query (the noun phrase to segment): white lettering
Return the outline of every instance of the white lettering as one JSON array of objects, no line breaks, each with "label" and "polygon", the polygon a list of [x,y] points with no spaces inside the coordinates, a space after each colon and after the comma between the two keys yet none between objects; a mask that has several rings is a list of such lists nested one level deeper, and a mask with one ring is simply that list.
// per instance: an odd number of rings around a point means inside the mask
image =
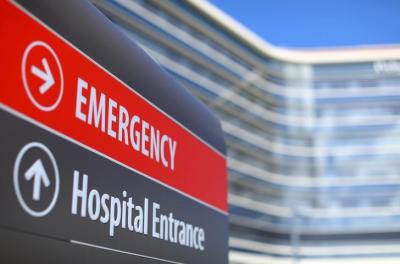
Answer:
[{"label": "white lettering", "polygon": [[141,144],[142,150],[142,154],[146,156],[149,156],[149,151],[146,145],[149,140],[149,138],[147,134],[147,130],[149,129],[149,125],[146,121],[142,120],[142,134],[141,132],[142,139]]},{"label": "white lettering", "polygon": [[113,123],[117,122],[116,121],[116,117],[113,112],[113,111],[117,106],[117,104],[113,99],[109,98],[108,105],[108,128],[107,132],[111,137],[116,138],[116,133],[114,129],[113,131]]},{"label": "white lettering", "polygon": [[174,170],[175,162],[175,158],[177,143],[176,141],[172,141],[171,137],[170,139],[169,137],[169,142],[170,158],[170,166],[171,170]]},{"label": "white lettering", "polygon": [[78,77],[77,88],[76,105],[75,112],[75,116],[79,119],[85,122],[86,122],[86,116],[82,111],[82,105],[87,103],[87,101],[86,97],[84,97],[83,93],[83,89],[87,89],[88,88],[88,84],[85,81]]},{"label": "white lettering", "polygon": [[99,124],[101,120],[101,131],[105,133],[105,127],[106,123],[105,121],[106,117],[105,112],[105,96],[102,92],[100,95],[100,99],[98,104],[97,102],[96,89],[93,87],[91,87],[90,96],[88,115],[88,121],[87,119],[88,124],[92,125],[93,115],[94,117],[94,124],[96,128],[98,128],[100,124]]},{"label": "white lettering", "polygon": [[164,167],[168,167],[168,162],[166,158],[165,151],[165,143],[169,142],[168,141],[168,137],[167,135],[163,135],[161,138],[161,155],[162,165],[163,163]]},{"label": "white lettering", "polygon": [[98,91],[96,87],[91,85],[89,94],[84,96],[85,90],[89,90],[89,83],[78,77],[77,82],[77,89],[75,113],[76,118],[96,128],[105,133],[109,136],[128,146],[131,145],[134,151],[136,151],[147,158],[149,158],[157,163],[161,163],[163,167],[168,168],[174,172],[176,164],[175,162],[177,145],[177,141],[167,135],[136,114],[132,115],[127,108],[103,93]]},{"label": "white lettering", "polygon": [[153,203],[153,213],[152,230],[152,236],[156,238],[160,238],[160,235],[157,230],[157,225],[160,221],[160,220],[157,216],[157,211],[160,207],[161,206],[157,203]]},{"label": "white lettering", "polygon": [[90,191],[88,199],[88,210],[89,216],[91,220],[97,220],[100,214],[100,196],[98,191],[94,189]]},{"label": "white lettering", "polygon": [[129,145],[128,136],[128,129],[127,129],[129,122],[129,117],[126,108],[120,105],[119,108],[119,125],[118,136],[118,140],[122,142],[124,139],[124,143],[127,145]]},{"label": "white lettering", "polygon": [[72,196],[73,196],[72,201],[72,214],[77,214],[78,199],[79,197],[82,201],[81,211],[80,215],[83,217],[87,216],[86,215],[86,205],[88,180],[88,176],[84,174],[83,177],[82,189],[79,189],[79,180],[80,176],[78,171],[74,171],[73,189]]}]

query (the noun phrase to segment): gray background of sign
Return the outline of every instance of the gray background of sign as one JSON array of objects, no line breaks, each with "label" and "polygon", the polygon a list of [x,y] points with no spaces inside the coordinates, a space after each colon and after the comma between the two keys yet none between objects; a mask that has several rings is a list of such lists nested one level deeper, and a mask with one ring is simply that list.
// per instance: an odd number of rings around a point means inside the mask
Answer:
[{"label": "gray background of sign", "polygon": [[[2,151],[0,165],[1,170],[0,185],[0,208],[1,212],[0,225],[4,236],[0,235],[2,259],[18,257],[22,260],[26,256],[17,254],[19,248],[27,248],[34,260],[50,260],[58,255],[65,256],[65,263],[76,259],[92,262],[104,255],[106,260],[113,261],[114,252],[109,254],[103,250],[68,244],[68,240],[77,240],[126,251],[187,263],[227,263],[227,239],[228,235],[227,216],[207,207],[134,172],[77,145],[61,138],[18,118],[4,111],[0,111],[0,120],[2,120],[2,132],[1,141]],[[108,237],[108,225],[78,216],[71,215],[73,172],[74,168],[89,175],[89,189],[95,188],[101,193],[107,193],[121,197],[123,189],[133,196],[133,200],[141,201],[145,195],[152,201],[159,202],[164,213],[174,212],[174,217],[202,227],[206,230],[206,250],[202,252],[157,239],[117,228],[114,238]],[[23,146],[32,141],[44,143],[53,153],[57,161],[60,173],[60,193],[55,207],[48,215],[41,218],[35,218],[27,214],[22,208],[17,200],[13,184],[13,169],[16,156]],[[48,246],[53,249],[47,252],[51,255],[41,254],[35,250],[35,244],[43,242],[42,251]],[[128,258],[119,256],[123,263],[125,259],[131,261],[137,257]],[[158,263],[158,261],[144,261],[135,263]],[[33,234],[37,239],[24,233]]]}]

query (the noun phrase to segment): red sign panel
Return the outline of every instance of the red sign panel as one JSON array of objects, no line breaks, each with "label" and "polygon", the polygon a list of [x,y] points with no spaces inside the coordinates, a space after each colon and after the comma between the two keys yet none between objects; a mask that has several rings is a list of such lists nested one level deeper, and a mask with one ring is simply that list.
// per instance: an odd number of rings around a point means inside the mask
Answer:
[{"label": "red sign panel", "polygon": [[[227,212],[226,160],[224,156],[143,97],[114,76],[53,31],[9,2],[1,0],[0,9],[3,17],[11,17],[1,22],[2,48],[0,52],[0,70],[2,74],[1,105],[30,118],[94,151],[155,180],[223,212]],[[159,91],[162,97],[163,88],[161,83]]]}]

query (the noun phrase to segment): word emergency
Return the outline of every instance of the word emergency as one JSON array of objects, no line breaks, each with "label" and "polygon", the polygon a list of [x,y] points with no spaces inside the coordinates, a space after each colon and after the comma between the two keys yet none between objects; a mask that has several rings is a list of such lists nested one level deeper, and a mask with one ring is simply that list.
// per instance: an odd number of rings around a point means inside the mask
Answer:
[{"label": "word emergency", "polygon": [[75,111],[75,117],[91,126],[93,126],[109,136],[129,146],[130,145],[134,150],[151,159],[159,163],[173,171],[175,168],[175,160],[177,145],[177,141],[165,134],[138,115],[133,115],[128,111],[126,107],[118,103],[110,97],[103,93],[99,93],[94,86],[89,86],[88,82],[78,77],[77,84],[76,104]]}]

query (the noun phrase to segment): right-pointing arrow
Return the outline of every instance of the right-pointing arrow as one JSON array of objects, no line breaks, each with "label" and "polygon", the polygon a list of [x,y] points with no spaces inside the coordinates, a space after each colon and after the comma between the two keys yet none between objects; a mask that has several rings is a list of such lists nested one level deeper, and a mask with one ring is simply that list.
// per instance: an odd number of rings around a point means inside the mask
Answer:
[{"label": "right-pointing arrow", "polygon": [[43,71],[34,65],[31,66],[31,72],[39,78],[43,80],[44,82],[39,88],[40,93],[43,94],[47,92],[55,82],[48,63],[46,58],[42,58],[41,62],[44,69],[44,71]]},{"label": "right-pointing arrow", "polygon": [[25,179],[29,181],[33,178],[33,197],[32,195],[33,200],[40,200],[40,196],[41,184],[42,182],[45,187],[47,187],[50,185],[50,181],[44,168],[42,161],[39,159],[33,163],[25,173]]}]

